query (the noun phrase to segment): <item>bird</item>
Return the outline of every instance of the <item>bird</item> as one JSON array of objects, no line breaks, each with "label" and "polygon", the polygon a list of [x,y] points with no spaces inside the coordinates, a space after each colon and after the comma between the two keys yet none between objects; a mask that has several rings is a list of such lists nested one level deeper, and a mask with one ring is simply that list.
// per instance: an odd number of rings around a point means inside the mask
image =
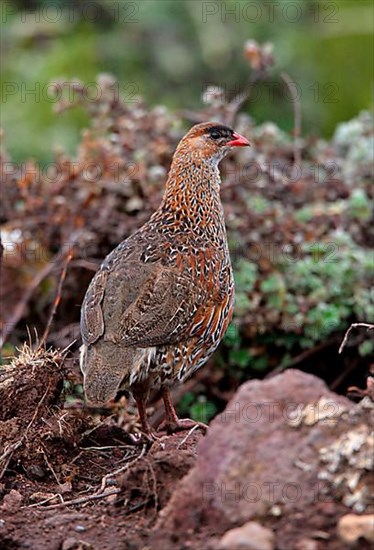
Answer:
[{"label": "bird", "polygon": [[220,343],[232,318],[234,303],[234,282],[220,193],[221,181],[218,164],[235,147],[250,146],[248,139],[226,126],[216,122],[206,122],[193,126],[180,141],[173,156],[162,199],[158,208],[144,225],[123,241],[105,258],[89,285],[82,304],[80,325],[82,340],[80,351],[80,366],[83,376],[86,400],[93,405],[101,405],[114,399],[118,392],[125,390],[132,395],[136,403],[143,434],[148,437],[157,437],[147,418],[146,404],[151,390],[161,391],[165,409],[164,427],[170,432],[190,428],[192,420],[179,418],[173,405],[170,390],[175,383],[182,383],[207,362]]}]

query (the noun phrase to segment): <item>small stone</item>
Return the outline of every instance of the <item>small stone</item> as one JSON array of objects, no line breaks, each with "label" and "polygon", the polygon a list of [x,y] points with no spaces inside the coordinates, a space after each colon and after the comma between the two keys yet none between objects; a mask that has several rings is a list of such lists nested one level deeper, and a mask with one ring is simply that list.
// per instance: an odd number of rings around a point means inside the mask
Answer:
[{"label": "small stone", "polygon": [[281,506],[277,505],[273,505],[270,509],[269,513],[273,516],[278,517],[279,517],[283,514]]},{"label": "small stone", "polygon": [[298,541],[295,546],[295,550],[318,550],[318,545],[317,541],[309,538],[303,538]]},{"label": "small stone", "polygon": [[72,550],[75,548],[77,548],[78,542],[74,537],[70,537],[66,539],[65,540],[62,545],[62,550]]},{"label": "small stone", "polygon": [[86,531],[86,527],[83,525],[78,525],[75,527],[75,531],[79,532],[83,532]]},{"label": "small stone", "polygon": [[28,476],[32,479],[41,480],[45,478],[46,474],[45,470],[40,466],[36,464],[32,464],[27,468],[27,472]]},{"label": "small stone", "polygon": [[59,485],[59,492],[62,494],[70,493],[72,490],[72,485],[70,481],[68,481],[64,483]]},{"label": "small stone", "polygon": [[362,538],[369,542],[374,542],[374,514],[359,515],[353,514],[348,514],[342,517],[341,517],[338,523],[338,533],[342,541],[353,546]]},{"label": "small stone", "polygon": [[226,532],[221,539],[219,545],[220,550],[274,550],[274,533],[269,529],[256,522],[248,522],[241,527],[232,529]]},{"label": "small stone", "polygon": [[86,541],[78,540],[73,537],[68,537],[63,543],[61,549],[62,550],[90,550],[93,548],[91,544],[84,542]]},{"label": "small stone", "polygon": [[110,494],[112,495],[108,495],[108,497],[106,499],[107,502],[113,504],[117,502],[118,495],[116,494]]},{"label": "small stone", "polygon": [[126,211],[131,213],[132,212],[138,211],[142,209],[144,205],[144,204],[141,198],[139,197],[134,196],[128,200],[125,206]]},{"label": "small stone", "polygon": [[3,499],[3,503],[0,508],[4,511],[11,512],[16,512],[21,506],[21,504],[23,500],[23,496],[16,490],[12,489]]}]

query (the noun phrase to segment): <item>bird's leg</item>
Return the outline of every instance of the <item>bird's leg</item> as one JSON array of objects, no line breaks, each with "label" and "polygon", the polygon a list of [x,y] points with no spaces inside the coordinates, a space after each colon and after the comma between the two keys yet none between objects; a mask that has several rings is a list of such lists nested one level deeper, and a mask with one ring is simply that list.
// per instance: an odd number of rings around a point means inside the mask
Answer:
[{"label": "bird's leg", "polygon": [[161,390],[165,408],[165,420],[158,429],[166,429],[167,432],[171,433],[184,430],[190,429],[198,426],[206,431],[208,427],[206,424],[188,418],[184,419],[179,419],[172,402],[170,391],[167,386],[162,386]]},{"label": "bird's leg", "polygon": [[155,441],[153,440],[158,439],[148,421],[146,409],[146,404],[148,396],[148,389],[139,384],[132,386],[131,391],[136,403],[140,420],[142,427],[143,432],[145,436],[148,440]]},{"label": "bird's leg", "polygon": [[176,424],[177,426],[179,422],[179,418],[177,414],[173,405],[171,396],[169,388],[165,386],[164,385],[161,389],[165,409],[166,421],[171,424]]},{"label": "bird's leg", "polygon": [[136,403],[140,420],[142,427],[143,431],[148,435],[150,434],[152,430],[147,418],[146,408],[146,404],[144,399],[140,397],[136,397],[134,396]]}]

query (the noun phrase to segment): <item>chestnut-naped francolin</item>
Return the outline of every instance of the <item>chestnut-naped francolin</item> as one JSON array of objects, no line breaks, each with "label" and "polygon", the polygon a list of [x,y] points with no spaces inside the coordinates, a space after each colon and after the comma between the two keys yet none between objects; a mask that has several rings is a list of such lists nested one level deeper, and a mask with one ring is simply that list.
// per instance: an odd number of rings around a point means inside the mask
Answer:
[{"label": "chestnut-naped francolin", "polygon": [[247,139],[226,126],[211,122],[196,125],[182,138],[174,154],[162,202],[147,223],[120,244],[107,256],[89,285],[81,310],[81,329],[83,344],[81,348],[81,367],[84,377],[84,387],[87,400],[94,404],[102,404],[115,397],[119,390],[128,390],[136,401],[143,430],[149,437],[154,435],[147,419],[146,404],[150,389],[161,388],[166,416],[165,422],[168,429],[183,429],[191,425],[191,420],[179,420],[172,404],[169,387],[176,381],[183,382],[205,363],[219,345],[233,314],[234,285],[220,195],[221,180],[217,165],[232,147],[249,145]]}]

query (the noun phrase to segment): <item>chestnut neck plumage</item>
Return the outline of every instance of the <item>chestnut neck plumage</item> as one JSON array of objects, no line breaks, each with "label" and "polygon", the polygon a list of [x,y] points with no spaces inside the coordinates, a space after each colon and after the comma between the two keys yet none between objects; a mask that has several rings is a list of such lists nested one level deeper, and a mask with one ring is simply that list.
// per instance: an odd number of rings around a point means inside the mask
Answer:
[{"label": "chestnut neck plumage", "polygon": [[204,154],[204,150],[191,149],[182,140],[174,155],[168,178],[164,195],[159,210],[164,213],[177,214],[177,218],[183,216],[190,228],[194,223],[212,223],[223,222],[223,214],[219,192],[221,183],[218,164],[223,155],[218,155],[214,157]]}]

